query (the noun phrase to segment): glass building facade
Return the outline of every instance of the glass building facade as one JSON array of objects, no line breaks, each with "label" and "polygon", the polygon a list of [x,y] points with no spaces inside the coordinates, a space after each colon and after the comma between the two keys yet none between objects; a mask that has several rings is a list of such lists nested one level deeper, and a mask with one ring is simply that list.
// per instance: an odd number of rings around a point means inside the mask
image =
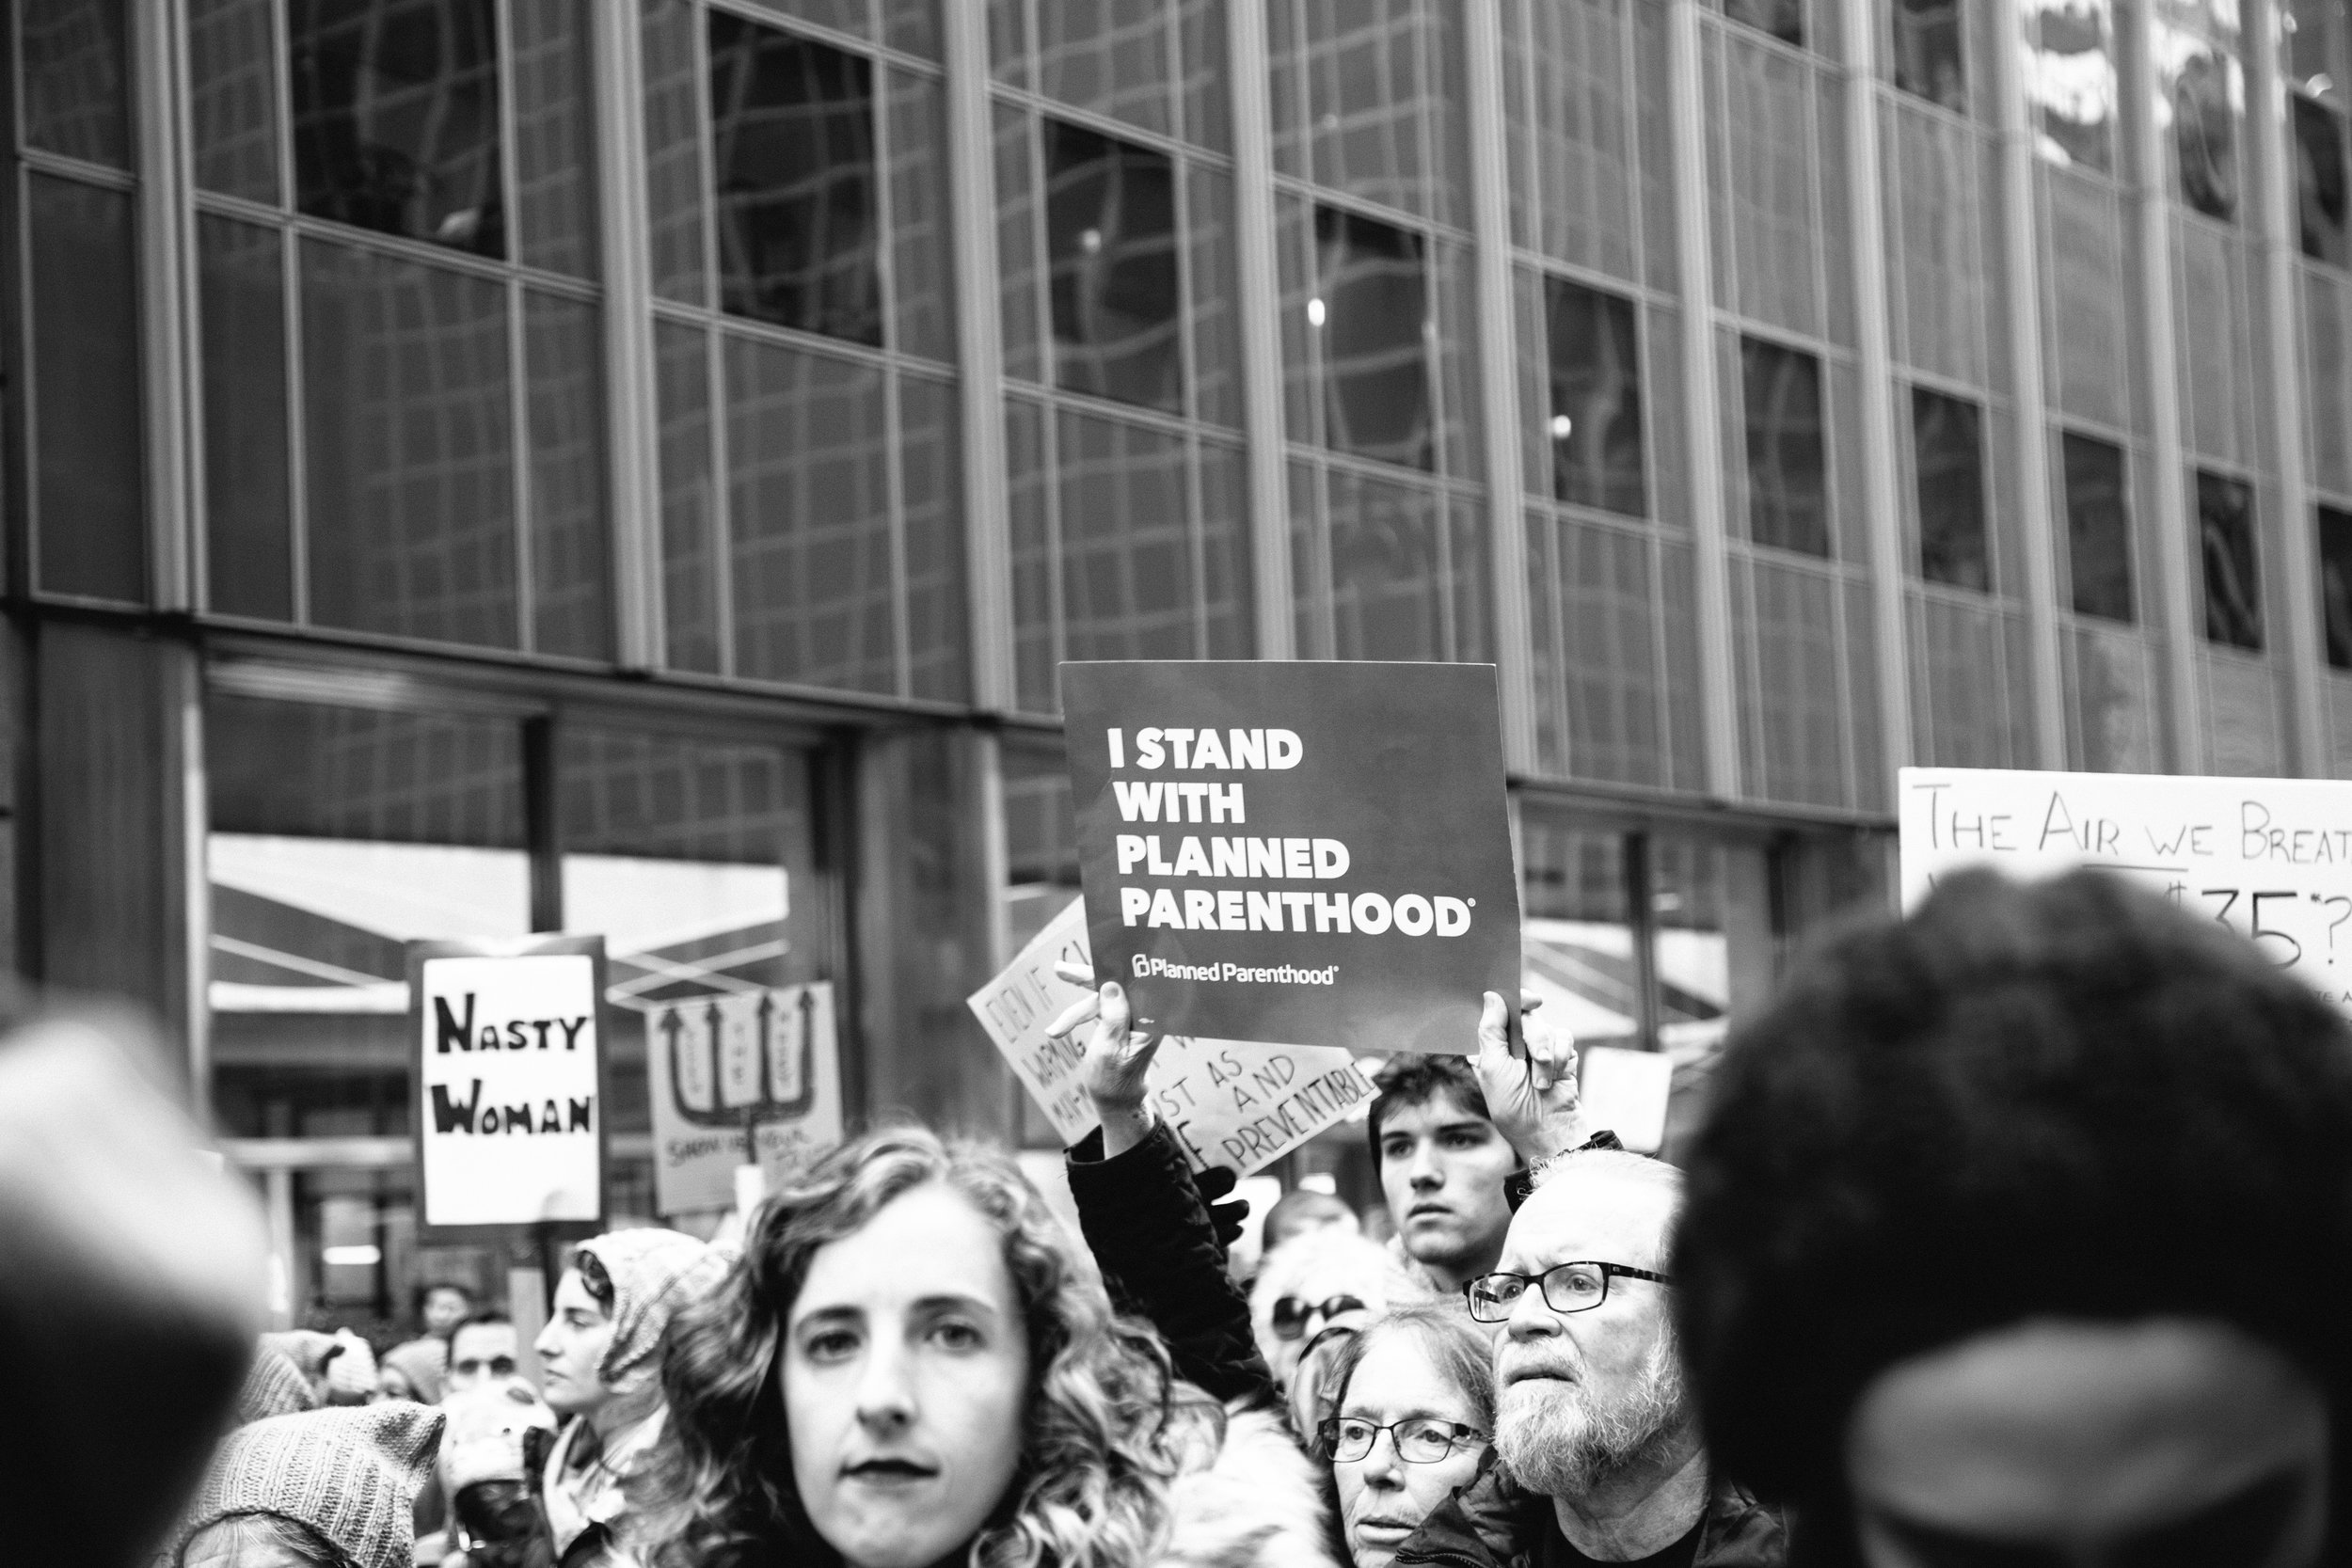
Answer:
[{"label": "glass building facade", "polygon": [[[2352,777],[2352,33],[2344,0],[23,0],[9,10],[4,265],[8,941],[24,974],[146,1003],[272,1207],[287,1316],[397,1312],[416,1278],[493,1276],[497,1259],[415,1243],[401,944],[413,938],[602,930],[613,955],[620,1211],[651,1206],[642,1020],[682,998],[822,978],[842,988],[851,1105],[1049,1144],[961,1004],[1076,888],[1056,665],[1108,657],[1449,659],[1497,664],[1529,930],[1527,979],[1581,1038],[1672,1052],[1686,1118],[1723,1029],[1827,911],[1888,895],[1895,768],[1918,764]],[[1336,1143],[1305,1162],[1361,1185]]]}]

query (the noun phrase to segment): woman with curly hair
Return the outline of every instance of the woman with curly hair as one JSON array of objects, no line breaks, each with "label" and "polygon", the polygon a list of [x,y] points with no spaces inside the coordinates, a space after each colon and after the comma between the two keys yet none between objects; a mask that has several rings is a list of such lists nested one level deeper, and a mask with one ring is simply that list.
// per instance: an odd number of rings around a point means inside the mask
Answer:
[{"label": "woman with curly hair", "polygon": [[1166,1352],[1152,1330],[1115,1315],[1102,1285],[1038,1193],[1005,1156],[904,1127],[872,1132],[833,1154],[761,1209],[725,1281],[674,1323],[663,1371],[672,1434],[643,1488],[635,1540],[654,1568],[1249,1568],[1328,1564],[1312,1469],[1269,1416],[1226,1413],[1173,1378]]}]

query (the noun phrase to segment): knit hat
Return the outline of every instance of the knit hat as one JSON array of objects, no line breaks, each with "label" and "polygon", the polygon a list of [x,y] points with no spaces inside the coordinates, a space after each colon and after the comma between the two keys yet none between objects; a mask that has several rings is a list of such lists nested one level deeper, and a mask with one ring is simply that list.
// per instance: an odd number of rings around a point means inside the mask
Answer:
[{"label": "knit hat", "polygon": [[434,1336],[398,1344],[379,1357],[379,1366],[399,1372],[413,1392],[412,1397],[424,1403],[438,1404],[444,1394],[449,1354],[448,1342]]},{"label": "knit hat", "polygon": [[714,1288],[732,1261],[729,1255],[682,1232],[648,1227],[611,1232],[580,1244],[578,1252],[590,1254],[602,1265],[614,1289],[612,1340],[597,1370],[607,1387],[619,1394],[633,1393],[651,1384],[658,1374],[660,1339],[675,1311]]},{"label": "knit hat", "polygon": [[439,1411],[403,1400],[358,1407],[311,1411],[272,1418],[238,1430],[224,1443],[177,1538],[175,1562],[197,1533],[224,1519],[246,1514],[268,1514],[308,1527],[360,1568],[411,1568],[414,1540],[413,1503],[430,1470],[445,1419]]},{"label": "knit hat", "polygon": [[310,1411],[317,1405],[315,1396],[301,1371],[285,1354],[265,1343],[260,1347],[240,1390],[232,1423],[240,1427],[277,1416]]}]

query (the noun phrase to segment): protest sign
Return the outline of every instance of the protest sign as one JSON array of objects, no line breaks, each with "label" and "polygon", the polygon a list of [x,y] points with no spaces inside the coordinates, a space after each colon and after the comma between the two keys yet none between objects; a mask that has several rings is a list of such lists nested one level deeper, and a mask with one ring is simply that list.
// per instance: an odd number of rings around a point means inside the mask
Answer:
[{"label": "protest sign", "polygon": [[1654,1154],[1662,1144],[1670,1101],[1674,1061],[1664,1053],[1596,1045],[1580,1050],[1580,1101],[1587,1125],[1613,1131],[1629,1150]]},{"label": "protest sign", "polygon": [[605,959],[601,937],[549,937],[503,942],[411,942],[407,950],[421,1231],[427,1240],[446,1239],[483,1227],[558,1223],[592,1226],[602,1219],[606,1164],[605,1037],[601,1017]]},{"label": "protest sign", "polygon": [[[1370,1100],[1373,1089],[1347,1050],[1174,1037],[1162,1041],[1147,1080],[1155,1109],[1176,1132],[1196,1167],[1222,1166],[1246,1176],[1295,1148]],[[1055,974],[1057,962],[1089,969],[1086,905],[1073,899],[1000,974],[968,999],[969,1006],[1064,1141],[1073,1145],[1098,1124],[1077,1075],[1091,1022],[1061,1039],[1048,1038],[1044,1029],[1089,990]]]},{"label": "protest sign", "polygon": [[656,1208],[664,1215],[727,1208],[736,1202],[735,1171],[749,1163],[747,1131],[755,1129],[756,1158],[768,1190],[841,1142],[843,1126],[834,996],[829,981],[641,1005],[645,1022],[655,1153]]},{"label": "protest sign", "polygon": [[1074,662],[1061,666],[1068,749],[1092,950],[1134,997],[1138,1014],[1179,1035],[1340,1045],[1365,1052],[1473,1053],[1484,991],[1518,1006],[1520,930],[1492,666],[1356,662]]},{"label": "protest sign", "polygon": [[2048,875],[2078,865],[2101,866],[2140,879],[2185,907],[2209,915],[2252,941],[2265,955],[2347,1011],[2352,1009],[2352,784],[2344,782],[1908,768],[1901,771],[1899,814],[1902,898],[1907,909],[1925,897],[1939,876],[1979,863],[2019,877]]}]

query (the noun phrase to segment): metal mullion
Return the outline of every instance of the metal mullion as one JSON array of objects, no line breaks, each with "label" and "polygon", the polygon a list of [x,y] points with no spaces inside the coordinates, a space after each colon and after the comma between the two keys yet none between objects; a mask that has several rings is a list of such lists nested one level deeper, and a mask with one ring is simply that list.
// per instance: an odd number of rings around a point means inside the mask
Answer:
[{"label": "metal mullion", "polygon": [[281,216],[275,230],[280,257],[284,366],[288,394],[285,417],[288,425],[291,601],[292,619],[296,626],[310,625],[309,505],[305,372],[300,254],[301,236]]},{"label": "metal mullion", "polygon": [[18,159],[24,166],[36,172],[128,194],[136,192],[142,182],[135,173],[34,148],[19,147]]},{"label": "metal mullion", "polygon": [[892,629],[896,689],[901,697],[913,697],[912,637],[909,623],[910,600],[907,592],[906,524],[903,465],[898,458],[903,448],[903,427],[899,376],[894,371],[883,379],[886,449],[889,456],[885,464],[885,494],[889,515],[890,579],[887,589]]},{"label": "metal mullion", "polygon": [[1619,294],[1640,307],[1659,306],[1678,309],[1679,296],[1640,281],[1632,281],[1580,262],[1556,258],[1515,244],[1510,251],[1512,266],[1550,277],[1556,277],[1595,291]]},{"label": "metal mullion", "polygon": [[532,523],[533,489],[532,482],[527,332],[525,328],[523,290],[519,279],[508,278],[505,287],[510,404],[508,425],[513,456],[510,477],[510,493],[515,513],[514,550],[516,566],[517,649],[527,653],[535,651],[535,586],[533,578]]},{"label": "metal mullion", "polygon": [[148,555],[146,600],[164,610],[190,610],[199,602],[191,578],[195,561],[193,533],[201,514],[194,490],[202,470],[193,451],[194,410],[188,380],[199,363],[189,337],[196,306],[191,270],[193,230],[186,191],[192,183],[181,7],[134,8],[130,43],[135,100],[130,111],[136,174],[133,235],[140,316],[135,327],[141,346]]},{"label": "metal mullion", "polygon": [[781,13],[776,6],[757,0],[703,0],[707,9],[721,11],[764,27],[898,67],[912,69],[937,80],[947,74],[941,65],[882,42],[882,33],[878,25],[871,39],[842,31],[797,15]]},{"label": "metal mullion", "polygon": [[[1068,606],[1063,566],[1059,437],[1059,406],[1049,397],[1041,404],[1041,487],[1046,531],[1050,645],[1057,666],[1068,658]],[[1058,700],[1058,672],[1054,677]]]},{"label": "metal mullion", "polygon": [[890,561],[886,610],[892,629],[893,689],[903,697],[913,695],[912,642],[907,592],[906,528],[903,466],[898,459],[903,438],[901,398],[896,356],[901,350],[895,261],[895,199],[897,176],[892,161],[892,74],[879,60],[868,67],[878,87],[871,103],[877,211],[882,219],[874,253],[878,290],[882,304],[883,392],[886,457],[884,470]]},{"label": "metal mullion", "polygon": [[[607,480],[617,661],[623,668],[653,671],[667,662],[659,463],[660,418],[651,294],[644,119],[642,113],[619,112],[594,116],[605,379],[603,407],[607,430]],[[590,8],[594,71],[603,103],[641,105],[644,98],[639,13],[596,5]]]},{"label": "metal mullion", "polygon": [[988,86],[992,102],[1044,116],[1173,158],[1184,157],[1221,172],[1231,172],[1233,158],[1158,132],[1123,121],[1096,110],[1057,101],[993,78]]},{"label": "metal mullion", "polygon": [[1266,0],[1230,0],[1227,7],[1228,99],[1232,121],[1236,291],[1255,627],[1258,657],[1277,660],[1295,657],[1296,644],[1289,529],[1277,225],[1267,77]]},{"label": "metal mullion", "polygon": [[1312,204],[1345,212],[1403,230],[1422,232],[1425,237],[1442,238],[1466,246],[1475,243],[1474,231],[1449,225],[1342,190],[1317,185],[1284,175],[1274,175],[1271,182],[1277,193],[1303,198]]},{"label": "metal mullion", "polygon": [[[40,592],[40,538],[41,527],[38,461],[41,396],[35,343],[29,203],[31,170],[20,162],[9,173],[14,195],[15,320],[19,366],[25,389],[19,400],[22,436],[21,490],[24,517],[21,590],[28,594]],[[21,24],[21,11],[12,6],[8,9],[12,35]],[[21,58],[21,40],[12,38],[11,58]],[[21,105],[21,93],[11,92],[11,99]]]},{"label": "metal mullion", "polygon": [[714,614],[720,675],[733,679],[736,673],[735,609],[733,592],[732,510],[733,485],[730,468],[729,408],[724,364],[727,335],[714,325],[706,325],[704,331],[713,481],[711,497]]}]

